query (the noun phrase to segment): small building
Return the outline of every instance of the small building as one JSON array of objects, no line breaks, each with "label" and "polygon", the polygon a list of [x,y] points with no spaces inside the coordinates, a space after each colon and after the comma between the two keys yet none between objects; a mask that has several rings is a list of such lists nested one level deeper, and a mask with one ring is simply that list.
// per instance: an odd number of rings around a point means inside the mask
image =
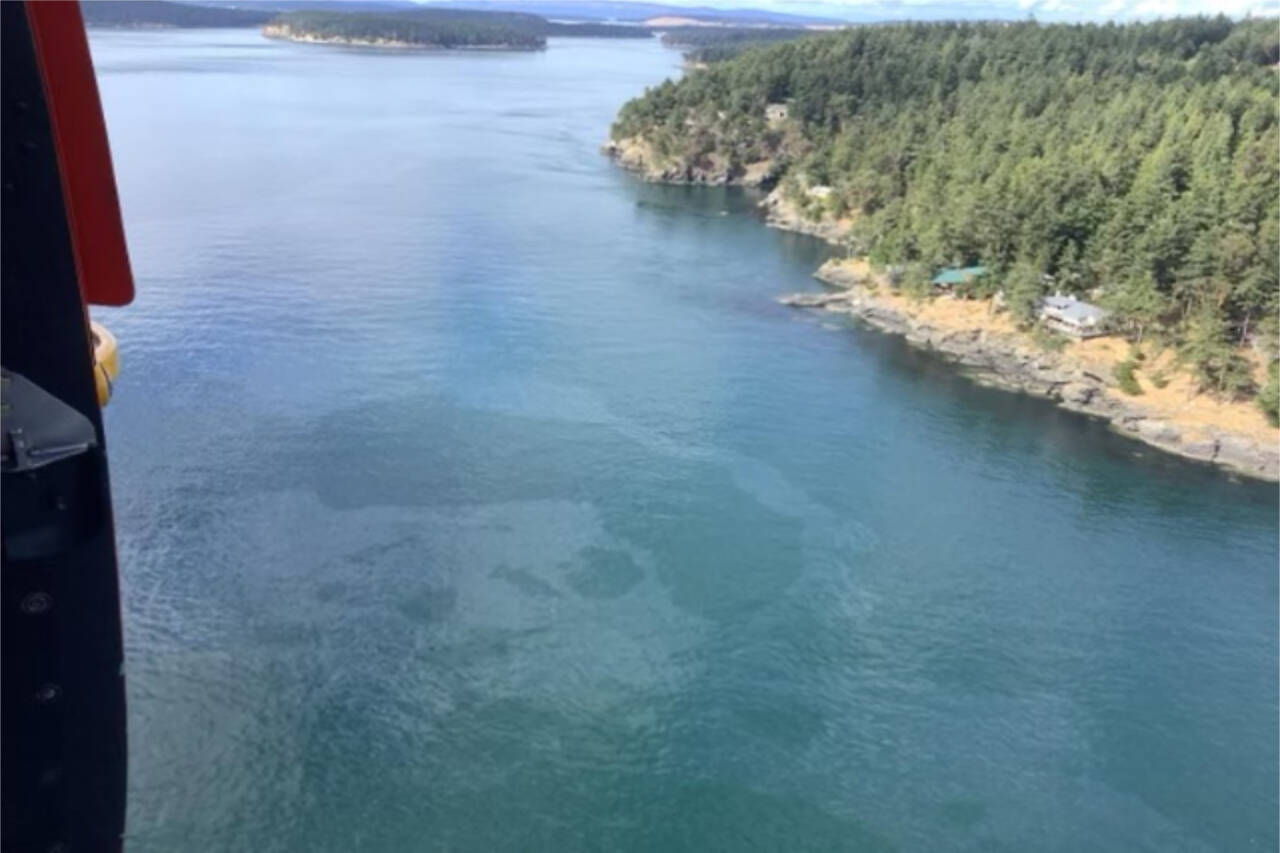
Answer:
[{"label": "small building", "polygon": [[777,123],[786,121],[789,115],[789,106],[785,103],[768,103],[765,108],[765,116],[767,121],[771,123]]},{"label": "small building", "polygon": [[959,268],[945,268],[939,271],[932,279],[932,285],[945,290],[950,290],[958,285],[969,284],[986,275],[988,270],[984,265]]},{"label": "small building", "polygon": [[1057,331],[1079,338],[1089,338],[1107,334],[1108,330],[1107,326],[1108,312],[1097,306],[1078,299],[1072,295],[1059,294],[1042,298],[1038,314],[1045,325]]},{"label": "small building", "polygon": [[824,200],[830,197],[833,192],[833,188],[829,186],[821,185],[809,187],[805,193],[811,198]]}]

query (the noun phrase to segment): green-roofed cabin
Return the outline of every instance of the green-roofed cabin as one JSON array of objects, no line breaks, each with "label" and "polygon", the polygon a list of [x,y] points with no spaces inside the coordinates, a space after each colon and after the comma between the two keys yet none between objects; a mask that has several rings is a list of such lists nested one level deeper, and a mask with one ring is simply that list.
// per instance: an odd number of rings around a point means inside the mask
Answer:
[{"label": "green-roofed cabin", "polygon": [[961,285],[970,283],[986,274],[988,270],[984,265],[959,268],[945,268],[939,271],[932,279],[932,284],[940,288],[949,289],[956,285]]}]

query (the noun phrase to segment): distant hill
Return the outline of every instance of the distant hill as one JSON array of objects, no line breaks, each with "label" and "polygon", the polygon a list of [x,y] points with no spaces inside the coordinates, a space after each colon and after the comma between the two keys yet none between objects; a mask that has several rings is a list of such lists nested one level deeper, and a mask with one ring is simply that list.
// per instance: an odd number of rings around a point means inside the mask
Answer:
[{"label": "distant hill", "polygon": [[335,34],[353,29],[366,34],[395,30],[412,43],[436,43],[441,40],[451,46],[463,46],[477,39],[496,38],[496,43],[533,47],[543,46],[546,37],[650,38],[653,31],[640,25],[597,22],[571,23],[554,22],[532,13],[429,6],[411,2],[339,0],[208,0],[207,4],[169,2],[165,0],[91,0],[82,4],[86,25],[97,27],[146,28],[260,27],[280,16],[301,15],[291,22],[298,31]]},{"label": "distant hill", "polygon": [[620,2],[616,0],[428,0],[429,7],[524,12],[554,19],[569,20],[614,21],[639,23],[656,18],[670,17],[730,25],[787,26],[797,27],[844,25],[847,21],[754,9],[726,9],[706,7],[692,7],[643,2]]},{"label": "distant hill", "polygon": [[[401,0],[203,0],[199,4],[164,0],[86,0],[82,5],[86,24],[97,27],[218,27],[261,26],[278,14],[301,12],[331,14],[410,15],[462,12],[521,15],[542,20],[541,35],[637,38],[649,36],[652,31],[704,25],[710,28],[730,27],[777,28],[830,27],[846,22],[763,10],[673,6],[668,4],[611,0],[429,0],[424,4]],[[645,26],[646,21],[657,21],[659,26]],[[773,40],[768,35],[756,40]]]},{"label": "distant hill", "polygon": [[404,0],[201,0],[200,5],[219,8],[230,8],[273,12],[308,11],[349,12],[377,13],[410,10],[421,8],[420,4]]},{"label": "distant hill", "polygon": [[546,21],[545,34],[549,36],[607,38],[651,38],[654,32],[648,27],[636,25],[588,21],[571,23],[552,21]]},{"label": "distant hill", "polygon": [[81,4],[83,18],[88,26],[101,27],[162,27],[185,28],[218,27],[247,27],[260,26],[274,16],[274,12],[246,9],[209,7],[157,0],[95,0]]},{"label": "distant hill", "polygon": [[650,38],[653,32],[646,27],[635,25],[598,22],[564,23],[551,21],[544,17],[524,11],[517,12],[455,8],[440,8],[433,4],[429,6],[417,5],[411,10],[398,10],[385,14],[384,17],[401,18],[431,22],[454,21],[501,21],[518,28],[544,36],[614,38]]},{"label": "distant hill", "polygon": [[339,43],[378,46],[416,46],[421,47],[537,49],[545,47],[547,36],[630,38],[650,38],[652,33],[644,27],[593,22],[571,24],[556,22],[528,13],[414,6],[377,13],[347,13],[324,10],[305,10],[286,12],[272,19],[264,31],[268,36],[298,41]]}]

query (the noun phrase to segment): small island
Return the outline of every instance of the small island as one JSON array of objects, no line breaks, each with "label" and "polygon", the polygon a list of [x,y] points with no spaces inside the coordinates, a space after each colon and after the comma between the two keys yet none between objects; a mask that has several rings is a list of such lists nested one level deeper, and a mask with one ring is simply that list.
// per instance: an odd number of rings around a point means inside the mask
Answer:
[{"label": "small island", "polygon": [[538,50],[546,47],[546,39],[541,30],[543,19],[529,15],[451,10],[422,10],[402,13],[378,14],[302,11],[283,14],[268,22],[262,31],[266,37],[300,42],[401,49],[459,49]]},{"label": "small island", "polygon": [[537,50],[545,48],[547,37],[650,38],[653,33],[646,27],[622,24],[554,22],[533,14],[452,9],[419,9],[382,13],[349,13],[318,11],[300,11],[284,14],[270,20],[262,31],[267,37],[300,42],[386,48]]}]

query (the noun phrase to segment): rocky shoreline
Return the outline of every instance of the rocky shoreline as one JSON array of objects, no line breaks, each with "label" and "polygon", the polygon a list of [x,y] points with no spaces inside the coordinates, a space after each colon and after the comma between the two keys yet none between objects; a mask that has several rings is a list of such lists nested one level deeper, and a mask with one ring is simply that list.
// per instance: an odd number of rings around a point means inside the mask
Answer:
[{"label": "rocky shoreline", "polygon": [[[1188,428],[1115,389],[1104,374],[1063,355],[1031,347],[1025,334],[981,326],[953,328],[931,325],[883,298],[860,276],[838,261],[828,261],[814,275],[837,290],[826,293],[805,293],[782,297],[783,304],[844,314],[885,332],[901,335],[912,345],[937,352],[958,365],[964,373],[982,384],[1050,399],[1063,408],[1105,420],[1121,434],[1185,458],[1207,462],[1239,474],[1270,481],[1280,481],[1280,442],[1218,428]],[[769,161],[749,165],[737,173],[711,155],[696,164],[664,163],[644,139],[630,138],[609,141],[603,149],[617,164],[650,182],[771,188],[779,178],[775,164]],[[760,203],[769,227],[809,234],[838,245],[847,234],[849,223],[809,219],[775,187]]]},{"label": "rocky shoreline", "polygon": [[762,160],[733,171],[726,161],[711,155],[698,162],[686,164],[675,161],[663,162],[646,140],[633,137],[607,141],[602,149],[618,165],[650,182],[710,186],[736,186],[769,191],[759,205],[765,213],[765,224],[771,227],[812,235],[833,243],[839,243],[848,232],[848,223],[829,220],[813,220],[803,215],[795,204],[788,200],[776,184],[780,176],[778,164],[771,160]]},{"label": "rocky shoreline", "polygon": [[602,151],[623,168],[636,174],[647,181],[658,183],[689,184],[715,186],[731,185],[758,188],[770,186],[777,180],[776,165],[772,160],[764,160],[735,169],[723,158],[710,154],[695,162],[685,163],[661,157],[646,140],[632,137],[615,140],[611,139],[602,146]]},{"label": "rocky shoreline", "polygon": [[910,344],[937,352],[958,365],[968,376],[983,384],[1050,399],[1063,408],[1106,420],[1120,433],[1182,457],[1211,463],[1246,476],[1272,481],[1280,480],[1280,447],[1226,430],[1210,430],[1199,435],[1155,414],[1140,402],[1115,391],[1106,378],[1065,356],[1029,347],[1021,334],[977,328],[949,329],[933,326],[890,304],[839,263],[827,262],[814,276],[839,290],[828,293],[794,295],[780,299],[785,304],[846,314],[878,329],[903,336]]},{"label": "rocky shoreline", "polygon": [[814,220],[803,215],[797,206],[786,198],[780,188],[775,188],[759,203],[765,214],[765,224],[770,227],[812,235],[832,244],[840,245],[849,232],[850,222],[827,219]]}]

